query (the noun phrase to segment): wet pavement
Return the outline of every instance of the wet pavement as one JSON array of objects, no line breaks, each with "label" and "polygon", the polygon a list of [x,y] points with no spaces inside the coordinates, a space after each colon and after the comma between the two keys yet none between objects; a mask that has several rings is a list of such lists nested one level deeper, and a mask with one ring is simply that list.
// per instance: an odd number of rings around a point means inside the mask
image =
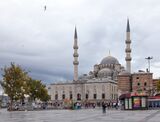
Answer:
[{"label": "wet pavement", "polygon": [[160,110],[154,110],[136,111],[130,111],[112,110],[107,110],[105,114],[103,114],[101,109],[91,109],[73,110],[52,110],[34,111],[19,111],[9,112],[4,109],[1,109],[0,112],[0,122],[160,122]]}]

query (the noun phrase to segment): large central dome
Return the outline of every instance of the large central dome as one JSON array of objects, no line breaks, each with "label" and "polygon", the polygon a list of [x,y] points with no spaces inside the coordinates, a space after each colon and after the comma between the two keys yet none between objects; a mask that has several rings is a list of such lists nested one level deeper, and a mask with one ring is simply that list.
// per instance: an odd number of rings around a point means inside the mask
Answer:
[{"label": "large central dome", "polygon": [[118,60],[114,57],[110,56],[108,56],[104,58],[103,59],[100,64],[119,64]]}]

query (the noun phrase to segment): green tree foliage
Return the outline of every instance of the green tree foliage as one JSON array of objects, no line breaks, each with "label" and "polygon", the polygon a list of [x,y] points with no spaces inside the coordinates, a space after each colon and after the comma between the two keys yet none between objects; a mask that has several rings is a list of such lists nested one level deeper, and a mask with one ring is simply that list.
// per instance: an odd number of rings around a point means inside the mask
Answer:
[{"label": "green tree foliage", "polygon": [[46,101],[50,100],[50,96],[49,96],[47,91],[45,87],[45,84],[44,86],[40,80],[35,80],[31,78],[30,78],[27,83],[28,89],[29,90],[28,93],[30,97],[31,101],[32,100],[38,99],[42,101]]},{"label": "green tree foliage", "polygon": [[10,103],[9,110],[12,110],[12,105],[14,100],[15,101],[19,100],[23,101],[25,97],[25,95],[29,95],[30,99],[33,100],[38,99],[42,101],[46,101],[50,100],[50,96],[49,96],[47,91],[45,87],[40,80],[34,80],[27,75],[29,74],[18,65],[16,65],[13,63],[10,64],[12,65],[8,67],[4,67],[2,77],[3,75],[3,81],[2,79],[1,84],[4,90],[4,93],[8,95],[10,99]]},{"label": "green tree foliage", "polygon": [[22,69],[19,65],[16,65],[13,63],[12,62],[10,67],[5,67],[3,70],[2,68],[3,72],[3,75],[2,73],[3,79],[1,83],[4,90],[4,94],[5,93],[9,96],[10,100],[10,108],[8,109],[12,110],[12,105],[13,101],[20,100],[18,99],[23,99],[24,97],[24,95],[26,91],[27,85],[26,87],[26,82],[28,78],[27,73],[26,71]]}]

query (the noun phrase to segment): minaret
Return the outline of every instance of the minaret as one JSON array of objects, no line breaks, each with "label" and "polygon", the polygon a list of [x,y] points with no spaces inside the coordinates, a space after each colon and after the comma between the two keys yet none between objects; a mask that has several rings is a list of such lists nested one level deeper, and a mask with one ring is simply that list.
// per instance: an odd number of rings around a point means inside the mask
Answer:
[{"label": "minaret", "polygon": [[79,55],[78,54],[78,49],[77,36],[77,31],[75,26],[74,40],[74,46],[73,44],[74,54],[73,55],[74,59],[73,63],[74,67],[74,82],[77,82],[78,80],[78,63],[79,65],[78,58]]},{"label": "minaret", "polygon": [[129,18],[127,21],[126,35],[126,42],[125,40],[126,46],[126,50],[125,48],[126,55],[126,59],[125,57],[126,63],[126,69],[130,74],[131,72],[131,59],[132,61],[131,54],[131,50],[130,46],[131,42],[130,37],[130,31]]}]

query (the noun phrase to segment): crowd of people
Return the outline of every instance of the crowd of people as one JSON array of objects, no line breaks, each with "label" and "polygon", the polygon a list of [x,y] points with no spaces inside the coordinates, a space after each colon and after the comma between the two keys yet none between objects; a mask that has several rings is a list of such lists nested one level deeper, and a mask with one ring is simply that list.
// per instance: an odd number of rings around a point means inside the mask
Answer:
[{"label": "crowd of people", "polygon": [[65,105],[63,102],[57,102],[48,104],[49,106],[47,107],[50,107],[60,109],[83,109],[81,108],[86,109],[94,108],[92,109],[96,108],[100,108],[102,107],[104,109],[118,109],[119,107],[118,102],[111,102],[108,101],[104,102],[96,102],[98,103],[92,102],[73,102],[70,104]]},{"label": "crowd of people", "polygon": [[114,102],[96,102],[98,103],[92,102],[80,102],[76,101],[76,102],[65,103],[61,101],[62,102],[55,102],[51,103],[53,102],[38,103],[34,102],[30,104],[26,104],[28,103],[23,104],[17,103],[13,104],[13,109],[16,110],[22,110],[28,108],[30,108],[32,110],[47,109],[70,109],[74,110],[83,109],[87,109],[102,108],[104,114],[107,108],[108,109],[118,109],[119,105],[118,107],[118,103]]}]

